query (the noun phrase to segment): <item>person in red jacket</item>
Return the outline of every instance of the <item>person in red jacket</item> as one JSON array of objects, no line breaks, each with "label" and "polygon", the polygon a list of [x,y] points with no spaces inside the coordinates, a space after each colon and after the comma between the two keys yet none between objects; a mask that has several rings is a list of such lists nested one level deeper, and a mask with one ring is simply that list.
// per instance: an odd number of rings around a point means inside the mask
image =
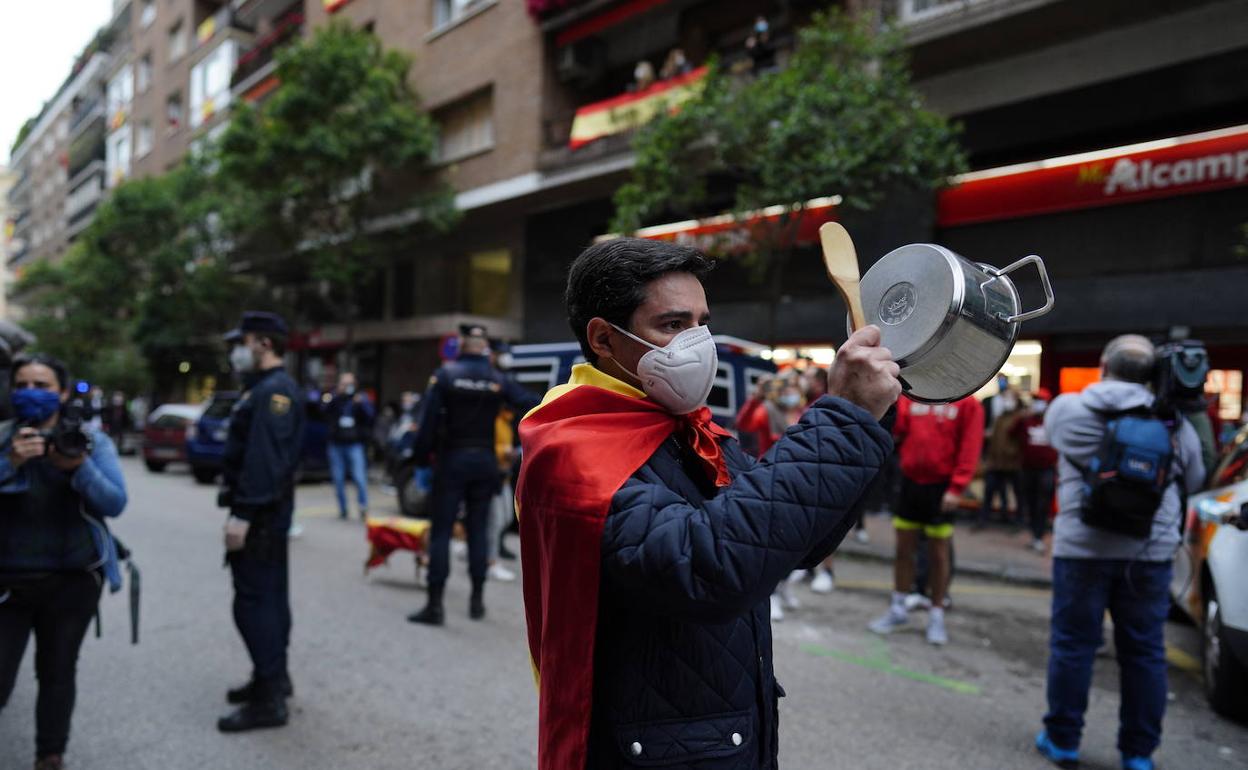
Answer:
[{"label": "person in red jacket", "polygon": [[1045,550],[1044,536],[1047,529],[1055,491],[1055,476],[1058,454],[1049,443],[1043,421],[1046,408],[1052,396],[1047,389],[1041,388],[1032,397],[1026,415],[1016,421],[1011,430],[1022,442],[1022,470],[1019,500],[1020,514],[1027,514],[1033,536],[1032,549],[1041,553]]},{"label": "person in red jacket", "polygon": [[926,635],[928,643],[945,645],[948,640],[944,622],[944,601],[950,573],[950,539],[953,533],[954,514],[965,489],[973,478],[980,456],[983,440],[983,406],[970,396],[950,404],[927,405],[903,398],[899,401],[894,431],[902,473],[900,497],[893,523],[896,530],[895,587],[888,612],[868,625],[873,632],[887,634],[909,622],[904,598],[914,582],[915,558],[921,531],[927,536],[929,547],[931,607]]}]

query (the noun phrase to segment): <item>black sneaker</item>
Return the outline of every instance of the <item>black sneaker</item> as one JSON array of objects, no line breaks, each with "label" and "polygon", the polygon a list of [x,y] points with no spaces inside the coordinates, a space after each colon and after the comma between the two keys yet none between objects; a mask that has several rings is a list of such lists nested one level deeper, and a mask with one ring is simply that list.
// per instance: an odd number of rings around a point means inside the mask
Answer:
[{"label": "black sneaker", "polygon": [[224,733],[234,733],[260,729],[281,727],[287,725],[288,713],[284,702],[281,698],[260,702],[249,702],[219,719],[217,724],[218,730]]},{"label": "black sneaker", "polygon": [[[250,702],[256,698],[256,684],[253,678],[243,685],[227,691],[227,703],[238,705]],[[283,698],[293,697],[293,684],[288,675],[283,675],[279,682],[280,692]]]},{"label": "black sneaker", "polygon": [[429,604],[424,609],[408,616],[407,620],[412,623],[436,626],[442,626],[445,622],[444,611],[442,606]]}]

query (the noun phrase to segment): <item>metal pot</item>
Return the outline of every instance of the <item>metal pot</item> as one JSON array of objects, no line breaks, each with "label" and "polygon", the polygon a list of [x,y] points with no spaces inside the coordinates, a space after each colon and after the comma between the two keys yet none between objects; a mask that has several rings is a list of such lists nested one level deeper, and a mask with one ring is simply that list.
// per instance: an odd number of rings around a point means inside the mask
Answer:
[{"label": "metal pot", "polygon": [[[1000,371],[1017,339],[1021,322],[1047,314],[1055,304],[1051,286],[1041,257],[1030,255],[1000,270],[988,265],[973,263],[950,250],[935,244],[910,244],[891,251],[870,268],[861,281],[861,298],[867,322],[881,328],[882,345],[890,350],[900,367],[904,393],[914,400],[929,403],[952,402],[974,393]],[[1046,298],[1043,308],[1022,312],[1018,292],[1007,274],[1031,262],[1037,266]]]}]

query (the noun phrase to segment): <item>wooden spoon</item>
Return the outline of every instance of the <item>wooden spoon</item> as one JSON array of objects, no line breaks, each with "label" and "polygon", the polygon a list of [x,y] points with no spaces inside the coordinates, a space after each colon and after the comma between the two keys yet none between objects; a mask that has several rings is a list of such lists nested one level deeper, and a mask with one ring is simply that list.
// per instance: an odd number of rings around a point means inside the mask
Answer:
[{"label": "wooden spoon", "polygon": [[820,226],[819,230],[826,270],[849,310],[853,330],[858,330],[867,324],[861,301],[860,288],[860,271],[855,249],[852,240],[844,227],[836,222],[828,222]]}]

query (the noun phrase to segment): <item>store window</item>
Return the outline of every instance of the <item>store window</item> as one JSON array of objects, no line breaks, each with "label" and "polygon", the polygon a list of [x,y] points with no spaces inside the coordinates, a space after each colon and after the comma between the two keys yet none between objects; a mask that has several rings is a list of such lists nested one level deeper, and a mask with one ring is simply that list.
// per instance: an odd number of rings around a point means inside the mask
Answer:
[{"label": "store window", "polygon": [[415,290],[416,273],[414,260],[406,259],[396,263],[393,269],[393,279],[391,287],[391,298],[394,317],[398,319],[412,318],[415,314]]},{"label": "store window", "polygon": [[510,252],[506,248],[469,254],[468,311],[473,314],[498,317],[507,315],[510,308],[511,279],[512,265]]},{"label": "store window", "polygon": [[436,112],[434,118],[438,126],[438,144],[436,158],[438,162],[447,163],[492,149],[494,145],[494,135],[492,117],[492,91],[487,89]]},{"label": "store window", "polygon": [[1218,417],[1224,420],[1238,420],[1242,417],[1243,395],[1243,372],[1238,370],[1211,370],[1207,379],[1205,389],[1206,393],[1217,398],[1217,407]]},{"label": "store window", "polygon": [[193,67],[190,77],[190,119],[192,128],[197,127],[209,119],[219,110],[228,106],[230,91],[230,80],[237,58],[237,46],[234,40],[226,40]]}]

